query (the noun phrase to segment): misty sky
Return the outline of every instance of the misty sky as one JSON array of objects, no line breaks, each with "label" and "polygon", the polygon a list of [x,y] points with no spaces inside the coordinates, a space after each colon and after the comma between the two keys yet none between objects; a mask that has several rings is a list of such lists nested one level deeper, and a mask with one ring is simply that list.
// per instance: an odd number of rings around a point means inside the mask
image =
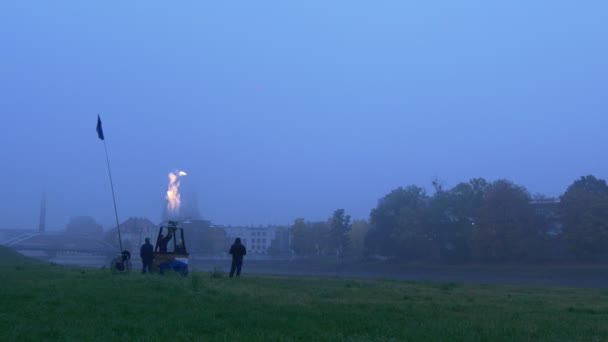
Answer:
[{"label": "misty sky", "polygon": [[91,215],[107,228],[115,222],[103,144],[95,134],[96,114],[101,113],[112,168],[120,220],[133,216],[146,216],[156,223],[161,219],[168,172],[180,168],[190,173],[182,182],[182,192],[197,192],[202,215],[218,224],[289,224],[296,216],[312,220],[327,219],[336,208],[343,208],[355,218],[367,218],[378,199],[397,186],[419,184],[431,191],[430,180],[438,177],[449,187],[473,177],[508,178],[530,190],[556,197],[579,176],[589,174],[607,178],[608,70],[608,1],[446,1],[307,1],[102,1],[0,1],[0,185],[3,191],[0,228],[37,228],[40,191],[48,192],[48,229],[61,229],[73,215]]}]

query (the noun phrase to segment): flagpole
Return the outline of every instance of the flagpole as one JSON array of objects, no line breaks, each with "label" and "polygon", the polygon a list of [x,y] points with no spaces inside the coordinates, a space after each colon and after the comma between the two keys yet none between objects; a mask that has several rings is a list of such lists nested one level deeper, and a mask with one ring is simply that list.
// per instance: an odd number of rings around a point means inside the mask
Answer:
[{"label": "flagpole", "polygon": [[114,208],[118,234],[119,239],[119,243],[121,254],[123,250],[122,244],[119,222],[117,211],[117,207],[116,203],[112,177],[111,172],[110,165],[107,148],[105,140],[105,136],[104,136],[99,115],[98,114],[98,119],[97,130],[99,138],[104,142],[104,148],[105,152],[108,171],[112,194]]},{"label": "flagpole", "polygon": [[106,154],[106,158],[109,175],[110,182],[112,191],[113,202],[114,206],[115,216],[116,221],[119,240],[120,251],[122,252],[123,248],[122,247],[121,235],[120,231],[119,222],[115,197],[115,194],[113,186],[112,176],[111,174],[109,161],[107,149],[106,144],[104,139],[104,149]]}]

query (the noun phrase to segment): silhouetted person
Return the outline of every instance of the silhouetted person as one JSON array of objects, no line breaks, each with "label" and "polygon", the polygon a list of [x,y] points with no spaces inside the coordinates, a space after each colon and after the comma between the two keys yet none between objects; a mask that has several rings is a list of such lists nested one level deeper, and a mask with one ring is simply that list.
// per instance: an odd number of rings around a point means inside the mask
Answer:
[{"label": "silhouetted person", "polygon": [[145,243],[141,246],[140,253],[140,258],[141,256],[143,266],[142,273],[151,272],[152,272],[152,265],[154,258],[153,246],[150,243],[150,238],[146,237],[145,239]]},{"label": "silhouetted person", "polygon": [[243,262],[243,256],[246,255],[246,250],[245,246],[241,244],[240,238],[236,238],[235,241],[231,247],[229,252],[232,256],[232,262],[231,266],[230,277],[233,277],[236,269],[236,276],[239,277],[240,275]]},{"label": "silhouetted person", "polygon": [[162,252],[166,253],[167,251],[167,246],[172,237],[172,233],[170,230],[167,236],[165,236],[161,235],[161,236],[158,243],[159,245],[159,251]]},{"label": "silhouetted person", "polygon": [[185,254],[186,252],[184,245],[181,241],[179,242],[178,242],[176,246],[175,253]]}]

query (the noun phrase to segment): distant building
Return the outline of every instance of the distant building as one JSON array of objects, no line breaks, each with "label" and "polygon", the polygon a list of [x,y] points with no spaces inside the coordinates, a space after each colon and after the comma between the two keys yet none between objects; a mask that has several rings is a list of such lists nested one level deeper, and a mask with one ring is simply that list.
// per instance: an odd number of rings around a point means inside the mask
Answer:
[{"label": "distant building", "polygon": [[[226,253],[236,237],[241,238],[242,243],[247,247],[248,255],[275,255],[288,254],[290,250],[290,233],[288,227],[274,226],[259,226],[255,227],[214,225],[206,220],[187,219],[179,221],[179,226],[183,228],[186,242],[186,247],[189,253],[216,254]],[[137,251],[146,237],[150,237],[152,245],[156,243],[159,225],[155,224],[146,218],[131,217],[120,224],[120,229],[123,248],[132,251]],[[117,230],[115,228],[106,233],[106,241],[117,246],[118,242]]]},{"label": "distant building", "polygon": [[286,250],[281,252],[287,252],[289,247],[289,235],[286,227],[270,226],[247,227],[239,226],[222,226],[226,232],[227,242],[227,247],[233,243],[234,239],[238,237],[241,238],[241,242],[247,247],[248,254],[257,255],[267,255],[280,250],[281,248]]},{"label": "distant building", "polygon": [[66,226],[66,232],[70,234],[79,235],[83,235],[101,238],[103,235],[103,230],[102,226],[97,223],[93,217],[87,216],[76,216],[72,217]]},{"label": "distant building", "polygon": [[188,219],[181,222],[180,225],[183,228],[186,241],[186,245],[189,252],[193,253],[216,254],[225,252],[226,232],[222,229],[211,225],[210,221],[204,220]]},{"label": "distant building", "polygon": [[[123,247],[123,249],[134,250],[138,249],[146,237],[150,238],[153,245],[156,241],[156,235],[158,232],[158,226],[146,218],[131,217],[120,224],[120,230]],[[117,242],[117,231],[115,227],[110,234],[115,237]]]},{"label": "distant building", "polygon": [[197,192],[192,190],[187,190],[181,194],[181,206],[177,210],[177,211],[170,214],[166,205],[163,208],[161,216],[161,222],[167,222],[168,220],[181,221],[185,222],[188,221],[204,221],[199,209],[198,198]]}]

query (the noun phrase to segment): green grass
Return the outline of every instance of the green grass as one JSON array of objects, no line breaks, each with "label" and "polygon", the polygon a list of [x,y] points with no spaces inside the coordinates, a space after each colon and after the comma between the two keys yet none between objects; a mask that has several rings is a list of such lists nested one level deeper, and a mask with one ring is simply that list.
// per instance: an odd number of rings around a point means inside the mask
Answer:
[{"label": "green grass", "polygon": [[441,283],[383,280],[246,275],[240,279],[231,279],[216,273],[193,273],[186,278],[173,274],[164,276],[133,274],[112,276],[108,270],[14,262],[0,264],[0,341],[27,340],[120,340],[209,341],[258,340],[262,341],[285,340],[408,341],[446,340],[453,341],[497,340],[608,341],[608,290],[553,287],[532,287],[483,284]]},{"label": "green grass", "polygon": [[35,259],[26,257],[20,254],[14,250],[8,247],[0,246],[0,266],[21,265],[21,266],[26,265],[37,265],[43,263]]}]

